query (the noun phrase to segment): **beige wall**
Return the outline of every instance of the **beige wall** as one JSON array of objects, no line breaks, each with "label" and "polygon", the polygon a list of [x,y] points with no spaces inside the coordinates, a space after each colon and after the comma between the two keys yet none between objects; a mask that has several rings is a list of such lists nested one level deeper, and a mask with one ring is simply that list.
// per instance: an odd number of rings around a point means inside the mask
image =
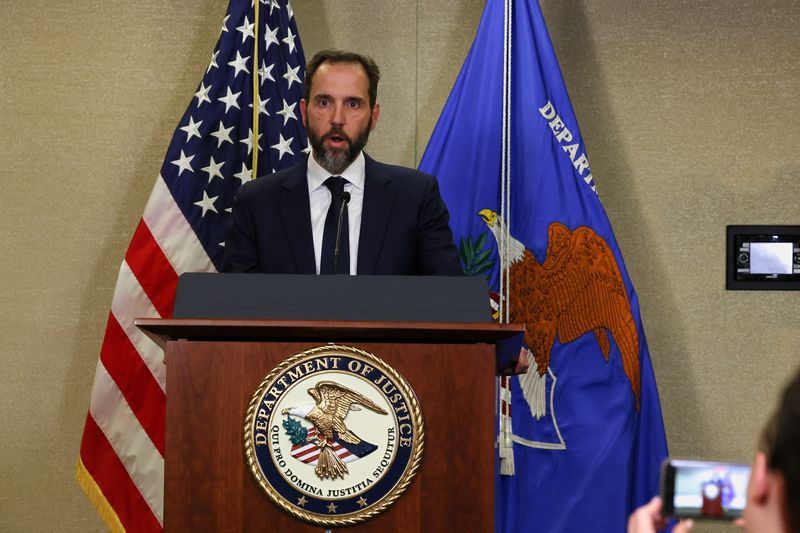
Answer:
[{"label": "beige wall", "polygon": [[[800,323],[797,292],[725,292],[723,247],[726,223],[800,223],[800,59],[800,3],[790,0],[724,2],[707,0],[615,1],[541,0],[590,156],[593,172],[639,295],[673,454],[748,461],[757,432],[783,380],[799,363]],[[0,327],[0,531],[102,531],[102,525],[72,479],[94,371],[117,270],[161,164],[167,143],[205,68],[226,6],[226,0],[50,1],[0,1],[0,206],[3,240]],[[371,141],[370,152],[381,159],[415,166],[474,35],[483,4],[478,0],[387,2],[346,0],[298,1],[293,5],[307,54],[328,46],[355,48],[374,55],[383,70],[381,123]],[[700,531],[722,531],[723,527],[704,526]]]}]

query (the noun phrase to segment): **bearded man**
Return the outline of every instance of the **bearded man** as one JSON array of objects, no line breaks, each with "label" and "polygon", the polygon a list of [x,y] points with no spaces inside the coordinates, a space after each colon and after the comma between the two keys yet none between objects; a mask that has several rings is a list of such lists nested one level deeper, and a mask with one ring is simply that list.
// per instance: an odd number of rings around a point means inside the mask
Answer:
[{"label": "bearded man", "polygon": [[377,125],[380,107],[376,102],[379,70],[373,59],[355,53],[326,50],[315,55],[307,66],[305,96],[300,103],[302,118],[307,129],[312,153],[303,163],[244,184],[237,193],[232,210],[232,223],[226,239],[225,272],[328,274],[461,275],[462,271],[449,224],[449,215],[434,177],[412,169],[377,162],[362,152],[370,133]]}]

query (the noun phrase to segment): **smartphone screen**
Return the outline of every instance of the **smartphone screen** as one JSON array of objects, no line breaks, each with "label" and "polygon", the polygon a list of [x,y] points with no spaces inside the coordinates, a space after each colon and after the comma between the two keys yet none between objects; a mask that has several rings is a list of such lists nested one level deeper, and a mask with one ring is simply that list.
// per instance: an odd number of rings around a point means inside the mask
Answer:
[{"label": "smartphone screen", "polygon": [[742,464],[689,460],[667,459],[662,466],[662,497],[665,515],[679,517],[722,519],[732,520],[741,516],[745,506],[747,486],[750,474],[750,466]]}]

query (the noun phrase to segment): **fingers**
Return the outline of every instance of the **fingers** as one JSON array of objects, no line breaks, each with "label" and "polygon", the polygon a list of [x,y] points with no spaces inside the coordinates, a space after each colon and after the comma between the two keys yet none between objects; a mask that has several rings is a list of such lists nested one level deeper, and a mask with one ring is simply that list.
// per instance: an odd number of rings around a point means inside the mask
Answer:
[{"label": "fingers", "polygon": [[513,374],[526,374],[529,368],[528,350],[523,347],[520,351],[520,355],[515,366]]},{"label": "fingers", "polygon": [[510,365],[502,370],[501,374],[505,376],[524,374],[528,371],[529,367],[528,350],[523,347],[520,351],[520,355],[516,360],[512,360],[513,366]]},{"label": "fingers", "polygon": [[[646,504],[638,508],[630,517],[628,523],[628,533],[654,533],[658,530],[664,528],[667,524],[661,514],[662,504],[660,497],[656,496]],[[679,522],[672,530],[672,533],[687,533],[692,530],[694,523],[690,518]]]},{"label": "fingers", "polygon": [[663,519],[661,515],[662,501],[657,495],[646,504],[638,508],[630,517],[628,523],[628,533],[654,533],[664,525]]}]

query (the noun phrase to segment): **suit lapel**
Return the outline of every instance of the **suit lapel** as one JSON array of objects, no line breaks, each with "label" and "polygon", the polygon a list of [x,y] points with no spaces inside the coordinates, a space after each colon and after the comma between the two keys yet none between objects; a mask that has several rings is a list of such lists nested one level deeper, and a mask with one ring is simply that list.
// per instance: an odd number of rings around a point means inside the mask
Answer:
[{"label": "suit lapel", "polygon": [[296,267],[297,274],[316,274],[316,266],[310,217],[310,209],[307,179],[307,163],[296,166],[290,174],[283,180],[283,195],[281,201],[281,213],[289,245]]},{"label": "suit lapel", "polygon": [[379,164],[365,154],[365,185],[358,250],[357,269],[357,274],[373,274],[378,255],[388,223],[394,198],[394,192],[390,186],[391,178],[383,172]]}]

